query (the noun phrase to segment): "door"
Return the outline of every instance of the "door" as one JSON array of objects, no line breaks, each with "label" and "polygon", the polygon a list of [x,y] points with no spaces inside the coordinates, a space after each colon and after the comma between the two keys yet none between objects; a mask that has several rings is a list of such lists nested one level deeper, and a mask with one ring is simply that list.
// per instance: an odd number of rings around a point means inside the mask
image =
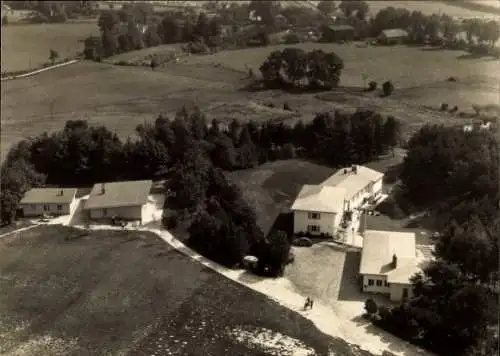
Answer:
[{"label": "door", "polygon": [[408,288],[403,288],[402,299],[407,299],[409,294]]}]

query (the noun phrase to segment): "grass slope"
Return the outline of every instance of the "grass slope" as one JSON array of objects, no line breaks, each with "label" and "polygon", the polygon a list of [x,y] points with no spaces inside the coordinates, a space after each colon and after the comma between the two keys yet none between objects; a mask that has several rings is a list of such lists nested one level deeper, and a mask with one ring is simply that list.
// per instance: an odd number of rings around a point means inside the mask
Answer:
[{"label": "grass slope", "polygon": [[59,53],[60,58],[72,57],[83,51],[84,47],[82,40],[91,35],[95,35],[99,33],[96,22],[88,23],[43,24],[36,24],[3,26],[1,30],[2,42],[2,51],[1,64],[2,72],[7,72],[24,70],[37,68],[49,61],[49,52],[51,48]]},{"label": "grass slope", "polygon": [[80,231],[58,226],[38,227],[23,233],[18,237],[5,237],[0,242],[0,352],[7,355],[59,355],[83,355],[92,354],[125,355],[180,354],[199,355],[266,355],[263,351],[250,348],[225,335],[225,329],[241,327],[247,329],[266,328],[299,340],[316,351],[317,355],[327,355],[329,347],[338,355],[368,355],[352,348],[342,341],[325,336],[301,316],[254,292],[224,278],[189,259],[150,233],[119,231],[97,231],[82,237]]}]

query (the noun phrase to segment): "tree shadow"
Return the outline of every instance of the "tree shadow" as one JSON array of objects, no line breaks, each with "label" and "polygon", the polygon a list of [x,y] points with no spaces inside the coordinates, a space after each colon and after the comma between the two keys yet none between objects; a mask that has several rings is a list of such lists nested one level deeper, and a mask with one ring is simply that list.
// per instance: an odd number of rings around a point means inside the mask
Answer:
[{"label": "tree shadow", "polygon": [[420,48],[420,51],[429,52],[431,52],[442,51],[446,49],[442,47],[422,47],[424,48]]},{"label": "tree shadow", "polygon": [[289,211],[285,211],[287,212],[281,212],[274,221],[268,232],[269,234],[278,230],[280,230],[284,231],[287,235],[287,236],[291,236],[293,233],[293,212]]},{"label": "tree shadow", "polygon": [[405,354],[409,346],[417,352],[415,354],[428,355],[429,353],[428,351],[421,348],[388,332],[372,324],[370,324],[365,327],[365,331],[370,334],[378,336],[383,343],[387,344],[387,349],[391,352]]},{"label": "tree shadow", "polygon": [[462,60],[469,60],[478,59],[482,59],[486,57],[490,57],[491,56],[487,54],[475,53],[467,53],[469,54],[464,54],[457,56],[457,59]]},{"label": "tree shadow", "polygon": [[338,296],[338,300],[345,301],[363,301],[367,299],[367,296],[362,293],[361,288],[361,279],[358,273],[361,259],[361,255],[360,251],[346,251],[344,265],[343,269],[340,283]]}]

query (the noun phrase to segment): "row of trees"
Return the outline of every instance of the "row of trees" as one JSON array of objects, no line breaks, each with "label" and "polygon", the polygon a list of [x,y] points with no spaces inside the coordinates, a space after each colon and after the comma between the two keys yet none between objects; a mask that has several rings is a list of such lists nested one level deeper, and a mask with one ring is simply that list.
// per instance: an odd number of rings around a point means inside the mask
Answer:
[{"label": "row of trees", "polygon": [[439,14],[426,15],[419,11],[415,11],[411,12],[404,8],[387,7],[378,12],[375,17],[371,20],[370,26],[372,35],[377,36],[382,30],[394,28],[408,29],[411,43],[422,44],[428,40],[432,43],[439,43],[441,38],[451,44],[460,41],[460,33],[465,32],[469,44],[487,44],[493,47],[500,37],[500,26],[498,22],[493,20],[469,19],[459,22],[455,19],[445,14],[437,15]]},{"label": "row of trees", "polygon": [[[33,11],[31,17],[28,19],[33,23],[61,23],[71,18],[76,18],[80,16],[90,16],[95,14],[95,12],[92,8],[90,2],[84,1],[56,1],[58,2],[50,1],[5,1],[4,4],[9,6],[13,9],[18,10],[29,10]],[[4,18],[8,19],[8,15],[5,15]]]},{"label": "row of trees", "polygon": [[343,60],[339,56],[332,52],[327,54],[321,50],[314,50],[310,52],[306,52],[299,48],[287,48],[282,51],[278,50],[271,53],[260,67],[263,82],[267,88],[281,88],[285,87],[319,89],[329,89],[338,86],[342,70],[344,66]]},{"label": "row of trees", "polygon": [[[221,44],[222,27],[218,17],[208,18],[206,14],[202,11],[196,19],[190,13],[174,12],[169,12],[159,19],[153,12],[152,7],[146,3],[136,5],[126,5],[119,11],[104,11],[99,18],[98,23],[101,35],[102,56],[107,57],[116,54],[133,50],[165,44],[192,42],[200,44],[207,51],[211,48],[215,48]],[[88,42],[88,46],[93,46],[93,42]]]},{"label": "row of trees", "polygon": [[253,122],[242,124],[235,120],[226,127],[214,119],[209,125],[203,114],[196,108],[192,110],[182,109],[173,120],[160,117],[152,124],[138,125],[136,138],[123,142],[112,132],[103,127],[89,127],[86,121],[68,121],[63,130],[50,135],[46,133],[21,142],[10,150],[2,167],[2,188],[1,195],[2,221],[9,222],[14,218],[20,198],[31,187],[43,184],[62,186],[88,186],[101,181],[169,178],[166,190],[168,207],[174,207],[178,218],[173,220],[187,228],[190,234],[190,243],[201,252],[226,265],[235,265],[248,252],[260,257],[260,270],[279,275],[288,259],[289,240],[278,233],[265,238],[256,223],[255,212],[244,202],[240,190],[225,179],[223,171],[252,167],[269,159],[292,158],[299,152],[305,156],[334,165],[357,163],[370,159],[394,146],[398,123],[394,118],[386,119],[372,112],[320,114],[308,126],[300,122],[293,127],[271,121],[259,125]]},{"label": "row of trees", "polygon": [[498,337],[490,328],[498,324],[498,253],[500,233],[500,212],[499,208],[500,195],[499,144],[497,138],[490,132],[465,133],[460,130],[438,126],[426,126],[414,135],[408,143],[408,152],[403,164],[401,177],[403,194],[412,205],[429,209],[439,223],[440,237],[436,239],[435,260],[423,269],[423,273],[416,275],[413,279],[415,297],[392,310],[379,308],[376,324],[404,338],[417,343],[442,355],[467,355],[482,356],[498,354]]}]

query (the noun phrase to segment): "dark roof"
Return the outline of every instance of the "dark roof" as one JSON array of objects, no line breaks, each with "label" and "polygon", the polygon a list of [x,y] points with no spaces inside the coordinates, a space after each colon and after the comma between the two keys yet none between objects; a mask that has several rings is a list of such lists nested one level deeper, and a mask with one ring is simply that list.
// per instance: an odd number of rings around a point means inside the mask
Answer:
[{"label": "dark roof", "polygon": [[127,181],[119,182],[99,183],[95,184],[85,205],[85,209],[107,208],[129,206],[136,206],[146,204],[152,185],[152,180],[141,180],[139,181]]},{"label": "dark roof", "polygon": [[352,26],[348,25],[331,25],[327,27],[333,31],[341,31],[354,30],[356,29]]},{"label": "dark roof", "polygon": [[77,190],[76,188],[33,188],[25,193],[24,198],[19,202],[22,204],[64,204],[71,203],[75,197]]}]

